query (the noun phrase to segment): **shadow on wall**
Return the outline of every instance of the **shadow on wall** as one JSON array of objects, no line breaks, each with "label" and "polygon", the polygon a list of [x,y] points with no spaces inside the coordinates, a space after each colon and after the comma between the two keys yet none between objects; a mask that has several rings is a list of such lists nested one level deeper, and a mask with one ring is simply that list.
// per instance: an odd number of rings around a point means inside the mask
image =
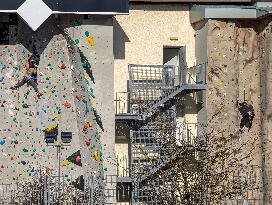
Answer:
[{"label": "shadow on wall", "polygon": [[[32,31],[30,27],[16,14],[1,14],[0,19],[0,45],[15,45],[22,44],[31,54],[36,51],[32,49],[34,44],[37,49],[40,56],[46,48],[48,44],[54,36],[59,35],[64,35],[64,29],[81,25],[99,25],[112,26],[112,21],[109,21],[110,17],[98,16],[92,16],[92,19],[88,19],[88,15],[84,15],[84,17],[80,17],[77,15],[68,14],[70,18],[66,18],[66,15],[57,16],[53,15],[46,20],[37,31]],[[54,25],[51,23],[54,22]],[[9,37],[12,36],[12,38]]]},{"label": "shadow on wall", "polygon": [[114,59],[125,59],[125,43],[130,41],[128,37],[124,31],[121,26],[115,18],[113,18],[113,36],[114,42],[113,40]]},{"label": "shadow on wall", "polygon": [[180,110],[183,110],[182,115],[183,117],[184,115],[185,114],[198,114],[199,110],[201,110],[203,105],[203,102],[197,102],[196,100],[197,96],[193,96],[189,94],[188,94],[183,97],[181,97],[177,98],[177,103]]}]

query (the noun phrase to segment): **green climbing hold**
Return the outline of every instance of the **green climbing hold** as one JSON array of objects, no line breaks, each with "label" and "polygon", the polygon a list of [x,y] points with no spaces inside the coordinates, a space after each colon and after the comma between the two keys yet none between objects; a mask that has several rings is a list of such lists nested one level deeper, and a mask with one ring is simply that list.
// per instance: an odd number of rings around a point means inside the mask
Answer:
[{"label": "green climbing hold", "polygon": [[93,89],[92,88],[89,88],[88,92],[89,90],[89,95],[93,98],[95,98]]},{"label": "green climbing hold", "polygon": [[90,34],[87,30],[85,33],[86,38],[87,37],[91,36],[90,35]]},{"label": "green climbing hold", "polygon": [[16,118],[14,116],[13,121],[13,122],[18,123]]},{"label": "green climbing hold", "polygon": [[77,38],[75,41],[76,44],[79,44],[79,40]]},{"label": "green climbing hold", "polygon": [[28,152],[28,149],[24,148],[23,151],[23,152],[27,153],[25,152]]}]

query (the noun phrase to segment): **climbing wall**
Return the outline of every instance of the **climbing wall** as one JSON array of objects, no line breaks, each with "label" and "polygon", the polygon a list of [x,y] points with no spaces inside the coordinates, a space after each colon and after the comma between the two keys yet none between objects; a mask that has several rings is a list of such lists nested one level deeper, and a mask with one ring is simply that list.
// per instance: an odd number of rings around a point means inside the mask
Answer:
[{"label": "climbing wall", "polygon": [[[61,173],[69,182],[82,174],[95,176],[98,186],[105,186],[102,182],[104,175],[114,174],[114,123],[113,90],[113,65],[112,42],[112,18],[100,17],[85,19],[81,16],[72,16],[68,15],[64,17],[52,17],[36,32],[32,32],[24,22],[20,21],[15,27],[9,29],[16,32],[11,36],[9,44],[0,46],[0,114],[1,118],[0,125],[0,176],[1,182],[11,183],[20,180],[27,181],[41,170],[49,170],[53,176],[57,174],[57,162],[56,147],[48,146],[44,141],[44,130],[58,125],[59,132],[73,132],[72,144],[61,148]],[[40,55],[38,70],[38,89],[44,94],[39,100],[32,87],[25,85],[17,90],[11,90],[10,87],[23,77],[25,69],[28,65],[27,59],[28,55],[34,52],[33,43]],[[82,157],[77,159],[76,164],[66,159],[79,150]]]},{"label": "climbing wall", "polygon": [[[262,177],[261,173],[262,165],[261,116],[261,103],[260,99],[261,89],[260,83],[259,50],[258,44],[259,40],[257,33],[257,24],[253,24],[249,27],[247,22],[232,22],[209,20],[208,25],[207,51],[208,61],[208,73],[207,108],[207,116],[208,136],[212,145],[210,148],[217,152],[224,149],[225,158],[218,160],[218,164],[214,162],[214,169],[217,170],[219,164],[223,161],[226,172],[230,173],[226,178],[232,175],[230,174],[240,172],[240,175],[246,177],[249,171],[254,165],[254,180],[248,182],[248,187],[262,187]],[[241,102],[246,102],[253,106],[255,116],[254,116],[252,128],[240,127],[242,116],[238,109]],[[259,200],[262,194],[259,189],[256,189],[247,195],[242,197],[245,200]]]}]

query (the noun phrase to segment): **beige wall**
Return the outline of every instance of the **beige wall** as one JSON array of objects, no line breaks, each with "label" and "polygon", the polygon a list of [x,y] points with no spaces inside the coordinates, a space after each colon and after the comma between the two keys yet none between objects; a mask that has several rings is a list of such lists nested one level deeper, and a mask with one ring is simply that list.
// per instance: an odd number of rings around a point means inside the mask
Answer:
[{"label": "beige wall", "polygon": [[[163,46],[186,46],[186,53],[188,66],[192,66],[195,61],[195,45],[194,30],[190,24],[189,17],[189,7],[185,5],[175,4],[143,4],[139,5],[130,5],[130,10],[129,15],[117,16],[114,22],[114,46],[115,60],[114,64],[115,72],[115,92],[127,91],[128,69],[128,64],[163,64]],[[179,40],[171,40],[170,37],[177,37]]]},{"label": "beige wall", "polygon": [[[128,64],[163,64],[163,47],[166,46],[186,46],[186,60],[188,66],[193,66],[195,63],[195,32],[189,21],[189,6],[178,4],[138,4],[136,5],[130,5],[130,10],[129,15],[120,16],[116,16],[114,22],[114,56],[115,54],[114,67],[115,83],[114,88],[115,92],[122,92],[127,91],[128,69]],[[127,144],[121,144],[117,142],[116,145],[116,151],[119,158],[127,158],[128,154],[128,149]],[[187,122],[197,122],[196,114],[189,114],[185,116]],[[171,40],[173,38],[176,40]]]}]

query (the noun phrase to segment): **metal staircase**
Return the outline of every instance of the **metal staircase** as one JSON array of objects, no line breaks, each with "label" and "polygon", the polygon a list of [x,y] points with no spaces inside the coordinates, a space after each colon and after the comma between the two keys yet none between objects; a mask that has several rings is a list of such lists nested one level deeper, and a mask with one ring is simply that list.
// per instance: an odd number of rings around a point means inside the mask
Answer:
[{"label": "metal staircase", "polygon": [[207,89],[206,80],[206,63],[188,68],[182,69],[175,66],[151,65],[137,65],[133,64],[129,65],[129,92],[124,92],[116,94],[116,120],[145,120],[153,115],[153,114],[158,108],[163,107],[171,102],[178,96],[184,95],[189,93],[193,93]]},{"label": "metal staircase", "polygon": [[[192,67],[183,69],[173,66],[151,65],[129,65],[129,92],[120,93],[116,95],[116,121],[130,123],[130,175],[132,187],[132,204],[147,204],[152,205],[172,203],[177,205],[179,196],[173,189],[175,187],[171,172],[179,167],[179,162],[188,160],[187,164],[197,163],[198,153],[205,150],[205,140],[199,139],[197,133],[197,125],[193,130],[189,129],[187,125],[183,125],[183,130],[177,134],[175,109],[174,106],[176,98],[191,93],[195,93],[206,89],[206,63]],[[138,126],[132,126],[133,122]]]},{"label": "metal staircase", "polygon": [[192,92],[196,92],[204,90],[208,87],[207,86],[202,84],[190,84],[192,85],[187,85],[177,86],[173,89],[169,90],[171,92],[169,92],[164,95],[163,95],[156,100],[147,105],[146,109],[141,115],[142,119],[145,119],[152,114],[152,112],[156,110],[157,108],[166,104],[177,96],[183,94],[187,94]]}]

